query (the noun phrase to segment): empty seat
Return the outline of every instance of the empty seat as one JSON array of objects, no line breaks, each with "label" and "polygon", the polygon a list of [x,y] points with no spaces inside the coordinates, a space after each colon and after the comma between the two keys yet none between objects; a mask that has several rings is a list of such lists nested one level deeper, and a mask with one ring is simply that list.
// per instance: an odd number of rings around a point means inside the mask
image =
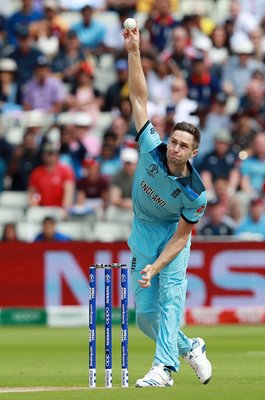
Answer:
[{"label": "empty seat", "polygon": [[1,205],[0,210],[0,224],[5,225],[3,224],[11,223],[15,223],[23,220],[24,218],[24,214],[23,210],[19,209],[15,209],[11,207],[2,207]]},{"label": "empty seat", "polygon": [[85,225],[86,223],[82,221],[63,221],[59,223],[58,222],[56,229],[58,232],[66,235],[70,237],[71,239],[76,240],[86,240],[85,235]]},{"label": "empty seat", "polygon": [[38,234],[40,233],[42,229],[42,225],[41,224],[31,223],[25,221],[23,222],[19,222],[16,227],[17,231],[18,238],[23,241],[29,242],[33,242]]},{"label": "empty seat", "polygon": [[4,191],[0,194],[0,206],[7,207],[12,207],[24,209],[28,206],[28,194],[29,193],[25,192]]},{"label": "empty seat", "polygon": [[131,223],[133,216],[132,210],[122,209],[118,207],[113,206],[109,206],[107,210],[106,211],[105,216],[107,221]]},{"label": "empty seat", "polygon": [[64,217],[64,211],[62,208],[58,207],[44,207],[32,206],[28,208],[26,215],[26,220],[29,222],[37,223],[41,223],[45,217],[50,216],[48,217],[53,217],[58,221],[62,220]]},{"label": "empty seat", "polygon": [[90,233],[89,237],[87,237],[87,240],[92,241],[113,242],[111,241],[127,240],[130,234],[131,228],[130,224],[124,223],[116,223],[108,221],[103,221],[105,222],[99,221],[101,222],[96,222],[93,227],[93,229]]}]

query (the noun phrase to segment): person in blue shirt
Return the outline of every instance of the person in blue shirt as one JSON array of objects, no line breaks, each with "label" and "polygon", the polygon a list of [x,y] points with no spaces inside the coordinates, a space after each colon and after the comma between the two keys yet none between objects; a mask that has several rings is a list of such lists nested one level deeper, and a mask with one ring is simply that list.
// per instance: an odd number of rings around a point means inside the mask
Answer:
[{"label": "person in blue shirt", "polygon": [[71,241],[72,239],[66,235],[56,231],[56,220],[52,217],[48,216],[46,217],[45,217],[42,223],[42,232],[38,234],[34,241],[35,242],[44,242],[59,241],[63,242],[67,241]]},{"label": "person in blue shirt", "polygon": [[243,237],[256,239],[265,240],[265,212],[264,205],[265,203],[263,199],[259,197],[254,198],[250,201],[249,208],[249,212],[245,217],[239,224],[236,229],[235,234],[240,237]]},{"label": "person in blue shirt", "polygon": [[82,21],[77,23],[72,27],[72,31],[76,32],[78,36],[80,42],[82,46],[86,49],[96,53],[100,51],[100,47],[103,43],[105,36],[106,30],[105,26],[101,23],[93,19],[93,9],[90,5],[85,5],[81,10],[82,17]]},{"label": "person in blue shirt", "polygon": [[194,126],[185,122],[177,123],[173,128],[167,145],[162,142],[152,123],[148,120],[147,107],[148,94],[146,82],[141,63],[139,46],[140,40],[139,29],[124,30],[125,45],[128,52],[129,76],[129,90],[135,124],[138,134],[136,138],[140,148],[139,159],[134,178],[132,198],[134,215],[131,235],[128,242],[132,253],[131,273],[135,298],[137,323],[141,331],[157,343],[151,368],[144,377],[136,381],[136,387],[160,387],[173,385],[172,371],[178,372],[180,366],[179,355],[183,357],[194,370],[201,383],[206,384],[211,379],[212,371],[211,364],[206,356],[206,345],[202,338],[190,339],[179,329],[182,321],[187,286],[186,273],[190,251],[191,234],[193,226],[203,215],[206,205],[206,192],[201,179],[189,160],[197,154],[200,140],[200,131]]},{"label": "person in blue shirt", "polygon": [[40,21],[43,17],[43,13],[39,11],[34,10],[32,6],[32,0],[22,0],[22,2],[21,9],[14,13],[9,19],[7,23],[8,31],[8,36],[9,42],[13,45],[17,44],[16,29],[18,25],[22,26],[22,25],[27,27],[33,22]]}]

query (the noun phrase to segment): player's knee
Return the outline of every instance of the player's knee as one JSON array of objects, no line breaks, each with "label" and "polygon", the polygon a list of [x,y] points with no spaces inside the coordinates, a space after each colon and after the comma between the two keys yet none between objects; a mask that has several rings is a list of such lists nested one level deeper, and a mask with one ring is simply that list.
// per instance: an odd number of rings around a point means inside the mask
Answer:
[{"label": "player's knee", "polygon": [[146,312],[142,313],[137,312],[136,315],[136,321],[138,326],[141,331],[151,339],[155,341],[156,341],[157,336],[159,327],[159,313],[157,312]]}]

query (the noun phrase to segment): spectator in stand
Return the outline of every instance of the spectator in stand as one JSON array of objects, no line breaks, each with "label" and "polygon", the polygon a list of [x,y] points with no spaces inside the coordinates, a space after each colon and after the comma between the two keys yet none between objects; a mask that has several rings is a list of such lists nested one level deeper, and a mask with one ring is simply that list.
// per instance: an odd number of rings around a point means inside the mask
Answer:
[{"label": "spectator in stand", "polygon": [[13,150],[11,145],[5,140],[5,138],[0,137],[0,193],[4,188],[4,180],[7,170],[10,160],[11,159]]},{"label": "spectator in stand", "polygon": [[241,97],[239,105],[239,111],[246,112],[254,118],[258,122],[265,127],[265,98],[264,100],[265,92],[265,86],[261,84],[258,79],[251,79],[249,83],[246,88],[246,94]]},{"label": "spectator in stand", "polygon": [[118,208],[125,210],[132,211],[132,185],[134,174],[138,160],[138,153],[136,149],[130,148],[124,148],[121,153],[121,160],[123,164],[122,168],[118,173],[114,175],[111,182],[110,191],[110,204]]},{"label": "spectator in stand", "polygon": [[205,215],[202,218],[197,231],[197,235],[208,236],[225,236],[234,234],[236,224],[235,221],[226,214],[226,209],[225,205],[220,202],[218,198],[214,198],[208,201]]},{"label": "spectator in stand", "polygon": [[7,24],[6,20],[4,16],[0,15],[0,57],[5,57],[7,44],[7,36],[6,31],[7,33],[7,28],[6,24]]},{"label": "spectator in stand", "polygon": [[[100,166],[100,171],[102,176],[106,178],[108,182],[110,182],[113,176],[120,170],[121,166],[121,161],[119,156],[117,156],[117,150],[115,145],[109,144],[107,142],[103,142],[103,143],[100,155],[96,158]],[[116,138],[116,135],[110,132],[104,135],[104,136],[113,134]]]},{"label": "spectator in stand", "polygon": [[231,119],[232,123],[232,127],[231,132],[233,140],[232,148],[235,152],[239,154],[240,158],[243,159],[247,156],[248,153],[251,154],[251,147],[254,137],[256,133],[262,131],[262,126],[258,124],[256,120],[250,116],[247,112],[239,111],[233,114]]},{"label": "spectator in stand", "polygon": [[249,239],[251,238],[256,239],[265,240],[265,221],[264,200],[261,198],[253,198],[250,202],[248,215],[240,222],[236,229],[235,234],[241,238],[245,237]]},{"label": "spectator in stand", "polygon": [[80,112],[76,112],[74,118],[74,134],[75,140],[79,141],[82,143],[90,157],[96,157],[100,154],[101,148],[101,138],[96,134],[91,132],[93,125],[93,121],[92,117],[88,113]]},{"label": "spectator in stand", "polygon": [[39,21],[43,18],[43,14],[42,13],[38,11],[34,11],[32,5],[32,0],[21,0],[21,9],[13,14],[8,20],[7,22],[8,32],[8,41],[12,44],[16,44],[16,29],[18,25],[22,25],[26,27],[27,27],[32,23],[35,21]]},{"label": "spectator in stand", "polygon": [[83,165],[85,176],[77,181],[77,190],[80,190],[84,192],[88,201],[87,200],[87,205],[90,209],[95,211],[100,208],[101,209],[106,209],[109,201],[109,184],[106,178],[100,174],[100,165],[96,160],[92,159],[84,159]]},{"label": "spectator in stand", "polygon": [[107,90],[105,97],[105,101],[103,107],[103,111],[111,111],[118,107],[121,97],[129,97],[128,84],[128,65],[127,60],[123,59],[118,59],[115,64],[117,79],[115,83],[111,84]]},{"label": "spectator in stand", "polygon": [[[31,24],[30,28],[31,34],[38,43],[40,43],[39,41],[43,35],[44,32],[47,32],[49,36],[57,38],[59,44],[62,45],[64,42],[66,34],[68,30],[68,26],[64,19],[59,15],[58,10],[58,0],[43,0],[43,10],[44,14],[42,19],[38,22]],[[49,41],[47,41],[45,46],[49,45]]]},{"label": "spectator in stand", "polygon": [[4,225],[1,241],[7,243],[18,242],[19,240],[17,235],[16,226],[14,223],[8,223]]},{"label": "spectator in stand", "polygon": [[201,106],[210,107],[212,100],[217,96],[220,91],[220,83],[217,77],[212,74],[210,69],[206,62],[204,55],[200,51],[196,51],[196,52],[192,61],[191,70],[188,77],[187,81],[189,90],[189,98],[198,102]]},{"label": "spectator in stand", "polygon": [[32,40],[30,37],[28,27],[21,25],[17,27],[16,32],[18,44],[14,51],[10,53],[9,57],[13,59],[19,67],[17,71],[16,78],[17,83],[20,90],[21,90],[22,86],[31,79],[34,72],[37,61],[38,58],[43,55],[39,50],[35,49],[32,45]]},{"label": "spectator in stand", "polygon": [[153,70],[148,74],[147,79],[147,84],[149,96],[149,100],[158,106],[158,108],[164,111],[166,107],[168,100],[171,95],[171,85],[173,78],[173,76],[169,67],[168,63],[162,61],[160,57],[155,61]]},{"label": "spectator in stand", "polygon": [[240,200],[240,199],[236,192],[235,194],[231,193],[231,190],[229,193],[229,184],[228,179],[221,178],[217,178],[214,183],[214,193],[215,197],[219,199],[220,203],[222,203],[226,210],[226,215],[227,215],[233,219],[234,221],[239,222],[245,214],[244,205]]},{"label": "spectator in stand", "polygon": [[125,9],[120,11],[118,15],[119,19],[116,24],[111,24],[107,27],[106,32],[103,43],[105,51],[114,55],[114,56],[118,56],[124,49],[124,43],[123,36],[122,36],[124,29],[124,24],[123,26],[124,20],[131,16],[130,15],[127,9]]},{"label": "spectator in stand", "polygon": [[232,140],[231,136],[228,131],[223,130],[219,132],[215,135],[215,146],[214,151],[205,155],[199,166],[200,174],[206,189],[209,197],[213,196],[214,192],[214,183],[218,178],[222,178],[227,179],[228,183],[228,189],[230,194],[234,194],[237,189],[239,185],[240,180],[240,176],[239,169],[237,165],[238,160],[238,156],[234,152],[230,150]]},{"label": "spectator in stand", "polygon": [[254,136],[251,148],[252,154],[241,162],[241,176],[242,174],[241,183],[241,188],[246,195],[250,197],[256,196],[260,196],[262,192],[263,188],[265,173],[265,132],[259,132]]},{"label": "spectator in stand", "polygon": [[99,117],[100,110],[103,103],[103,99],[98,90],[94,88],[94,72],[92,66],[87,62],[82,62],[79,66],[76,75],[71,92],[68,96],[66,101],[67,105],[71,111],[76,111],[87,112],[91,116],[93,124],[96,124]]},{"label": "spectator in stand", "polygon": [[82,170],[82,164],[86,156],[86,149],[81,140],[75,138],[75,131],[73,125],[61,125],[60,128],[60,150],[59,148],[60,156],[60,162],[61,162],[70,166],[74,172],[76,178],[80,178]]},{"label": "spectator in stand", "polygon": [[254,72],[257,70],[264,74],[265,70],[264,65],[260,62],[256,60],[251,57],[254,51],[254,47],[251,41],[247,37],[245,38],[239,37],[240,40],[236,39],[232,44],[232,49],[234,53],[234,56],[230,57],[227,64],[224,69],[223,80],[222,84],[223,90],[227,95],[240,97],[243,96]]},{"label": "spectator in stand", "polygon": [[262,28],[260,27],[262,26],[258,26],[257,28],[252,30],[249,34],[249,36],[254,48],[254,58],[259,61],[262,62],[264,62],[265,53],[264,40],[264,33]]},{"label": "spectator in stand", "polygon": [[25,133],[23,137],[23,141],[21,145],[19,145],[14,148],[13,155],[10,161],[8,172],[8,174],[11,178],[11,183],[10,190],[15,191],[27,191],[28,187],[29,177],[33,169],[38,165],[39,161],[39,149],[36,142],[35,138],[35,134],[29,129]]},{"label": "spectator in stand", "polygon": [[161,55],[162,59],[169,62],[170,66],[174,65],[174,68],[180,70],[182,77],[186,79],[189,73],[191,66],[191,62],[190,58],[186,55],[185,51],[188,45],[189,41],[189,36],[187,30],[181,26],[174,28],[172,35],[172,39],[170,45],[170,47],[164,50]]},{"label": "spectator in stand", "polygon": [[56,241],[67,242],[73,240],[69,237],[59,232],[57,232],[56,227],[56,220],[52,217],[46,216],[48,217],[45,217],[42,223],[42,232],[37,235],[34,241],[35,242],[52,242]]},{"label": "spectator in stand", "polygon": [[155,0],[153,8],[154,11],[147,20],[145,24],[145,28],[149,31],[150,35],[150,40],[152,44],[158,53],[162,52],[169,44],[171,40],[173,30],[179,25],[179,23],[172,14],[171,9],[171,4],[170,0]]},{"label": "spectator in stand", "polygon": [[21,106],[18,105],[18,87],[16,81],[16,75],[17,67],[16,63],[13,59],[9,58],[2,58],[0,61],[0,112],[4,113],[17,110],[21,110]]},{"label": "spectator in stand", "polygon": [[190,114],[196,110],[198,105],[196,101],[188,98],[188,89],[186,81],[180,77],[174,77],[171,82],[171,96],[170,102],[167,107],[173,107],[173,118],[175,123],[182,120],[197,125],[198,123],[198,118]]},{"label": "spectator in stand", "polygon": [[117,139],[116,141],[116,145],[117,153],[119,154],[121,149],[125,144],[127,139],[128,140],[130,141],[128,137],[130,129],[129,123],[128,122],[123,116],[119,115],[115,117],[114,118],[111,124],[111,125],[107,131],[107,132],[111,132],[115,134]]},{"label": "spectator in stand", "polygon": [[28,189],[29,195],[29,204],[33,206],[56,206],[61,207],[66,211],[72,206],[74,191],[74,175],[72,170],[70,167],[60,163],[58,149],[52,144],[47,142],[43,147],[43,165],[40,166],[34,169],[30,175],[29,180],[29,185]]},{"label": "spectator in stand", "polygon": [[128,13],[132,14],[133,13],[136,11],[136,5],[137,1],[135,0],[106,0],[107,10],[117,12],[115,13],[120,14],[124,12],[125,11]]},{"label": "spectator in stand", "polygon": [[130,99],[127,97],[122,97],[120,100],[117,111],[117,113],[123,117],[125,119],[129,126],[128,135],[133,137],[134,139],[136,135],[136,130],[133,118],[132,117],[132,105]]},{"label": "spectator in stand", "polygon": [[69,83],[73,86],[78,71],[80,67],[80,62],[85,62],[86,58],[85,54],[83,50],[80,45],[80,42],[75,31],[70,30],[67,34],[64,44],[61,47],[59,52],[55,56],[53,60],[51,65],[52,71],[60,76],[65,82]]},{"label": "spectator in stand", "polygon": [[101,23],[93,19],[93,7],[89,6],[90,5],[85,5],[81,10],[82,17],[82,21],[74,25],[72,28],[77,34],[81,44],[85,47],[85,49],[90,51],[94,54],[100,55],[103,49],[103,43],[106,31],[105,26]]},{"label": "spectator in stand", "polygon": [[30,110],[34,109],[43,110],[52,113],[58,113],[61,111],[64,101],[66,97],[66,91],[64,86],[62,82],[51,74],[49,62],[45,56],[38,57],[33,78],[27,83],[24,89],[23,98],[23,105],[25,110]]},{"label": "spectator in stand", "polygon": [[212,66],[211,68],[215,75],[216,74],[220,79],[221,77],[223,72],[224,66],[227,62],[229,57],[229,53],[227,48],[226,45],[227,37],[226,32],[224,26],[220,25],[217,25],[213,30],[211,34],[212,46],[212,47],[209,51],[208,55],[208,59],[210,63]]}]

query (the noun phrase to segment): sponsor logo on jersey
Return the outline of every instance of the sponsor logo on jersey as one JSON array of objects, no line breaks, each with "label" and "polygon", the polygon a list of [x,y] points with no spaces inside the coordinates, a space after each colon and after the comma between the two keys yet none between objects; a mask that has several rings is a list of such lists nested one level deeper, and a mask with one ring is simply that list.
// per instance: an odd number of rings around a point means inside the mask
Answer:
[{"label": "sponsor logo on jersey", "polygon": [[182,190],[178,188],[172,192],[171,195],[175,198],[176,198],[180,195],[181,191]]},{"label": "sponsor logo on jersey", "polygon": [[206,209],[204,208],[207,206],[203,205],[201,207],[196,210],[197,214],[203,213],[202,212]]}]

